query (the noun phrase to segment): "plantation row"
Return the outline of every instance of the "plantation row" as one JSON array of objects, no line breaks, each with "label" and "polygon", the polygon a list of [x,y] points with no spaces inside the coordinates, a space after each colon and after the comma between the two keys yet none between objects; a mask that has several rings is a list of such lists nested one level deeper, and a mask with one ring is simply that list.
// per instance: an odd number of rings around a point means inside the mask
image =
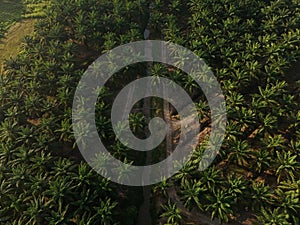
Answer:
[{"label": "plantation row", "polygon": [[7,27],[6,23],[1,22],[0,25],[0,38],[3,38],[5,34],[6,30],[7,32]]},{"label": "plantation row", "polygon": [[[214,163],[205,171],[198,170],[205,144],[199,145],[189,163],[173,177],[153,187],[153,214],[156,224],[186,224],[193,221],[197,224],[201,224],[197,219],[204,215],[234,224],[240,224],[246,220],[259,224],[295,225],[300,223],[298,216],[300,212],[299,198],[300,193],[299,116],[299,80],[296,75],[287,73],[300,57],[300,6],[298,1],[215,0],[153,1],[144,0],[124,1],[74,0],[52,0],[48,7],[44,8],[45,17],[36,24],[34,35],[25,37],[22,50],[17,57],[6,61],[5,73],[0,78],[0,203],[0,223],[9,225],[16,224],[135,224],[142,199],[141,189],[117,185],[101,177],[84,162],[77,148],[72,132],[71,107],[76,86],[86,68],[103,53],[119,45],[143,39],[146,26],[150,29],[150,38],[170,41],[188,48],[205,60],[216,76],[225,95],[228,120],[225,139]],[[136,78],[147,76],[147,65],[141,63],[124,69],[113,76],[99,96],[96,108],[96,123],[100,137],[114,156],[124,161],[138,163],[144,162],[145,156],[129,150],[117,140],[110,123],[110,110],[114,98],[125,85]],[[154,63],[150,73],[157,78],[165,76],[175,81],[189,93],[196,103],[200,120],[211,121],[207,102],[201,90],[190,77],[178,70]],[[130,117],[132,131],[139,137],[144,138],[145,116],[137,110]],[[203,128],[211,128],[208,121]],[[161,153],[153,157],[161,158]],[[127,170],[122,175],[127,176]]]},{"label": "plantation row", "polygon": [[[206,61],[210,65],[221,84],[226,99],[228,122],[226,130],[226,136],[219,154],[211,167],[205,171],[201,172],[197,171],[200,159],[205,146],[200,146],[193,159],[175,176],[157,188],[158,192],[164,195],[165,203],[161,210],[161,217],[166,217],[166,221],[171,224],[182,224],[184,213],[179,212],[186,210],[179,207],[179,201],[183,204],[184,208],[206,214],[210,213],[212,218],[217,218],[221,221],[232,221],[241,222],[245,219],[245,215],[259,224],[299,224],[300,153],[299,148],[299,74],[288,74],[289,69],[299,58],[300,31],[299,2],[295,1],[233,1],[229,0],[213,1],[195,0],[191,1],[155,1],[152,28],[158,31],[156,38],[162,37],[166,40],[178,43],[192,50]],[[204,116],[207,111],[207,104],[202,104],[199,110]],[[175,187],[178,195],[174,196],[170,195],[170,187]],[[157,19],[162,20],[158,26]],[[205,101],[199,96],[200,102]]]},{"label": "plantation row", "polygon": [[71,125],[71,105],[74,91],[78,81],[84,70],[101,52],[112,47],[110,36],[116,36],[124,43],[137,39],[143,29],[140,22],[145,15],[145,3],[132,2],[128,4],[108,1],[68,1],[52,1],[51,6],[46,13],[47,16],[36,24],[35,33],[24,38],[23,50],[16,58],[7,61],[5,75],[1,76],[0,113],[1,124],[0,129],[1,148],[0,159],[1,166],[0,179],[1,186],[0,197],[1,204],[0,217],[1,224],[106,224],[116,224],[123,220],[122,224],[134,224],[140,202],[139,188],[131,189],[118,186],[97,175],[86,163],[82,162],[74,142]]}]

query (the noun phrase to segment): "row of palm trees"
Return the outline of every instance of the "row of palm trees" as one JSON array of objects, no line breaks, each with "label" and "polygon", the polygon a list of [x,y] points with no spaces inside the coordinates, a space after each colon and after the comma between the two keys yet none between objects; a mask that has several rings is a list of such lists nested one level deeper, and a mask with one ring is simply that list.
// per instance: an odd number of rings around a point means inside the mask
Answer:
[{"label": "row of palm trees", "polygon": [[0,38],[3,38],[4,37],[7,30],[7,24],[3,22],[0,22]]},{"label": "row of palm trees", "polygon": [[[241,223],[240,215],[246,213],[259,224],[298,224],[299,207],[294,206],[298,203],[300,170],[299,159],[299,84],[297,88],[286,78],[286,73],[293,63],[300,59],[299,47],[300,43],[299,34],[299,3],[276,0],[270,1],[239,1],[221,0],[215,1],[188,0],[175,2],[180,6],[172,9],[174,1],[154,1],[153,10],[156,17],[161,17],[160,21],[153,21],[151,25],[158,32],[157,37],[162,37],[166,40],[181,44],[192,50],[201,57],[210,65],[221,85],[226,99],[228,121],[226,131],[226,137],[219,153],[213,164],[203,172],[197,171],[205,146],[205,142],[198,147],[190,162],[183,167],[174,177],[154,187],[154,193],[159,196],[164,196],[164,204],[161,208],[162,223],[184,224],[189,222],[186,211],[209,213],[212,218],[219,218],[220,222],[236,221]],[[209,116],[207,105],[202,103],[207,101],[203,96],[195,94],[201,119]],[[178,200],[169,195],[171,186],[174,186],[183,206],[179,204]],[[282,184],[288,183],[295,188],[290,192],[286,192]],[[184,77],[184,73],[177,76]]]},{"label": "row of palm trees", "polygon": [[[120,224],[134,224],[137,216],[141,193],[139,189],[122,187],[115,184],[103,178],[94,171],[83,161],[75,143],[72,128],[72,117],[71,110],[74,92],[81,75],[90,63],[102,53],[117,45],[142,38],[143,20],[146,16],[146,1],[109,1],[83,0],[61,1],[53,0],[45,13],[45,17],[36,23],[34,34],[24,37],[22,49],[18,56],[6,61],[5,75],[1,75],[0,84],[0,186],[0,224],[75,224],[88,225],[99,224],[103,225]],[[105,104],[112,94],[111,88],[122,84],[121,80],[118,84],[111,84],[99,98],[96,109],[99,115],[97,122],[100,135],[113,151],[123,159],[127,149],[121,147],[116,143],[108,117],[109,113]],[[142,119],[138,114],[130,119],[137,133]]]}]

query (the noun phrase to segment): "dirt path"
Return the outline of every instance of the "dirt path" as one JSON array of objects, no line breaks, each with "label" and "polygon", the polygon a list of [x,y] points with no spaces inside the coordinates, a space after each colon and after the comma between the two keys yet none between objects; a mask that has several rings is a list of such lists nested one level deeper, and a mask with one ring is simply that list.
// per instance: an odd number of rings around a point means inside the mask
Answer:
[{"label": "dirt path", "polygon": [[37,19],[27,19],[20,22],[15,23],[9,30],[4,38],[0,40],[0,72],[4,71],[3,70],[3,63],[5,59],[16,56],[20,49],[23,37],[28,34],[32,33],[34,30],[34,24],[36,20]]}]

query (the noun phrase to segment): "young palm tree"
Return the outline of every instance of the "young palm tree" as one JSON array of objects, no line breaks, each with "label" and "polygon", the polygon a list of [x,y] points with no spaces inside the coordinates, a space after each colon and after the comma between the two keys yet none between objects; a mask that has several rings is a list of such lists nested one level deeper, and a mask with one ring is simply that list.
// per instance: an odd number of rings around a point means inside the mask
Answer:
[{"label": "young palm tree", "polygon": [[235,204],[237,204],[239,200],[239,202],[243,202],[244,192],[246,191],[248,184],[248,183],[243,176],[236,176],[236,174],[233,174],[227,177],[227,182],[226,187],[227,185],[227,191],[233,198]]},{"label": "young palm tree", "polygon": [[282,152],[276,151],[278,166],[276,170],[277,180],[278,183],[284,176],[285,179],[288,178],[294,181],[297,173],[297,170],[295,169],[299,168],[300,164],[297,160],[297,155],[293,155],[290,151],[286,152]]},{"label": "young palm tree", "polygon": [[71,196],[72,196],[72,192],[74,188],[74,186],[72,186],[72,182],[62,178],[61,176],[60,176],[55,179],[53,179],[51,183],[49,185],[49,189],[48,189],[44,192],[45,196],[46,196],[52,200],[50,201],[54,203],[55,204],[59,204],[57,203],[64,201],[62,200],[69,202],[67,201],[72,201]]},{"label": "young palm tree", "polygon": [[180,185],[183,186],[192,178],[192,174],[196,171],[196,165],[191,164],[191,162],[189,161],[175,174],[174,178],[176,181],[180,181]]},{"label": "young palm tree", "polygon": [[257,225],[263,224],[266,225],[292,225],[292,223],[288,222],[288,215],[287,215],[280,210],[280,208],[270,209],[266,209],[262,207],[260,211],[261,211],[261,215],[257,216]]},{"label": "young palm tree", "polygon": [[259,150],[252,151],[252,153],[255,159],[255,163],[253,165],[253,170],[259,174],[269,167],[272,161],[272,158],[270,154],[270,151],[266,149],[257,149]]},{"label": "young palm tree", "polygon": [[113,222],[114,209],[115,209],[118,203],[113,201],[109,198],[105,199],[100,202],[100,206],[96,207],[95,206],[96,212],[96,213],[92,218],[96,221],[98,222],[99,221],[101,225],[106,225],[117,224]]},{"label": "young palm tree", "polygon": [[15,139],[16,133],[17,135],[16,129],[17,121],[16,123],[13,119],[7,118],[1,123],[0,128],[0,138],[1,142],[3,142],[7,143],[11,142]]},{"label": "young palm tree", "polygon": [[209,203],[207,205],[205,209],[209,211],[213,211],[211,213],[211,219],[218,217],[220,222],[228,222],[229,220],[228,214],[233,213],[233,212],[231,208],[234,202],[234,200],[233,196],[229,194],[229,193],[219,189],[213,196],[208,196]]},{"label": "young palm tree", "polygon": [[182,217],[180,209],[179,210],[176,203],[172,204],[170,200],[171,199],[168,199],[168,203],[163,205],[162,206],[163,212],[160,216],[160,217],[165,218],[167,218],[167,223],[164,225],[178,225],[182,224],[182,221],[183,217]]},{"label": "young palm tree", "polygon": [[17,151],[13,143],[7,143],[3,142],[1,143],[0,144],[0,161],[2,164],[2,166],[4,166],[15,158],[15,154]]},{"label": "young palm tree", "polygon": [[292,207],[289,211],[291,212],[291,216],[293,221],[294,221],[294,224],[299,224],[300,220],[298,215],[299,215],[300,212],[299,205],[300,187],[300,181],[298,178],[298,180],[294,182],[290,180],[281,182],[279,184],[277,187],[278,191],[282,194],[280,194],[280,198],[284,198],[287,196],[288,200],[284,200],[284,202],[287,202],[286,207],[285,205],[284,210],[286,210],[291,207]]},{"label": "young palm tree", "polygon": [[28,224],[32,224],[35,225],[40,224],[45,222],[45,218],[47,214],[45,209],[48,201],[45,197],[41,196],[30,196],[30,198],[27,209],[23,213],[21,221],[23,221]]},{"label": "young palm tree", "polygon": [[253,210],[261,207],[266,206],[270,204],[272,199],[271,200],[272,193],[271,188],[267,185],[266,185],[262,182],[254,182],[253,180],[252,184],[251,189],[249,193],[249,197],[251,200],[251,207]]},{"label": "young palm tree", "polygon": [[62,224],[70,223],[71,216],[68,211],[69,205],[65,206],[64,207],[61,203],[58,207],[58,209],[56,211],[52,210],[49,216],[45,217],[45,219],[49,225],[53,225]]},{"label": "young palm tree", "polygon": [[222,184],[223,180],[221,171],[217,169],[216,168],[215,166],[211,166],[205,170],[202,173],[201,171],[200,179],[199,181],[206,187],[209,192],[215,193],[216,189],[217,186]]},{"label": "young palm tree", "polygon": [[200,182],[195,180],[188,180],[181,186],[181,190],[182,189],[180,193],[182,197],[183,203],[184,201],[184,206],[190,210],[195,207],[196,207],[201,210],[203,210],[203,205],[201,202],[201,197],[205,192],[206,194],[207,189],[202,186],[204,185]]},{"label": "young palm tree", "polygon": [[167,179],[163,179],[159,184],[155,185],[154,189],[153,187],[153,192],[156,193],[161,193],[164,197],[168,197],[168,188],[172,187],[171,186],[171,184],[170,181],[169,183]]},{"label": "young palm tree", "polygon": [[249,147],[248,142],[244,140],[244,141],[239,140],[235,137],[233,136],[228,143],[229,149],[228,148],[229,153],[227,157],[228,157],[228,161],[238,165],[244,166],[249,164],[248,160],[250,159],[250,155],[251,151]]}]

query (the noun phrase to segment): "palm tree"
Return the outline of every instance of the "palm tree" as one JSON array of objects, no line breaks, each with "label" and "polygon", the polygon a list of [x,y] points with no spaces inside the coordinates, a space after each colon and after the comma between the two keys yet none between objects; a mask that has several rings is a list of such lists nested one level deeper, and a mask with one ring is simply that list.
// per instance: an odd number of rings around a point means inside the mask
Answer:
[{"label": "palm tree", "polygon": [[202,186],[204,185],[200,182],[195,180],[187,180],[181,188],[182,189],[180,193],[182,195],[182,199],[184,202],[184,206],[188,208],[190,210],[195,207],[196,207],[201,210],[203,210],[203,204],[201,203],[200,196],[206,193],[207,189]]},{"label": "palm tree", "polygon": [[52,202],[55,204],[57,204],[64,201],[69,202],[67,201],[72,201],[71,197],[74,186],[73,186],[71,181],[68,180],[63,178],[63,177],[60,176],[53,180],[52,180],[50,184],[49,185],[49,189],[48,189],[44,192],[45,196],[46,196],[51,199],[51,203]]},{"label": "palm tree", "polygon": [[255,162],[253,167],[254,171],[255,171],[260,174],[263,171],[269,167],[272,161],[272,157],[270,155],[270,151],[267,151],[269,150],[262,148],[264,149],[259,149],[255,151],[252,152],[255,159]]},{"label": "palm tree", "polygon": [[292,220],[294,221],[294,224],[299,224],[300,220],[298,214],[299,216],[300,209],[299,211],[299,206],[300,186],[300,180],[298,180],[294,182],[290,180],[286,181],[280,182],[278,186],[277,185],[276,194],[278,189],[279,193],[279,197],[278,202],[281,206],[280,201],[280,198],[284,198],[287,196],[287,199],[282,201],[286,202],[285,203],[284,205],[285,205],[284,209],[285,211],[289,209],[289,210],[291,213]]},{"label": "palm tree", "polygon": [[226,187],[227,185],[227,190],[228,194],[232,196],[234,200],[234,202],[236,205],[239,199],[241,203],[242,202],[243,202],[242,200],[244,192],[246,189],[248,185],[248,183],[243,176],[236,176],[236,174],[233,174],[227,177],[227,182]]},{"label": "palm tree", "polygon": [[257,209],[261,207],[265,206],[271,203],[272,197],[271,199],[272,193],[271,188],[267,185],[266,185],[262,182],[257,182],[253,181],[251,187],[251,189],[249,195],[250,195],[249,197],[251,200],[251,205],[252,209]]},{"label": "palm tree", "polygon": [[168,199],[168,203],[161,206],[164,211],[160,216],[160,217],[165,218],[167,218],[167,224],[164,225],[180,225],[182,221],[183,217],[182,217],[180,209],[178,208],[176,203],[172,204],[170,200],[171,199]]},{"label": "palm tree", "polygon": [[174,175],[174,179],[177,181],[180,181],[180,185],[183,186],[191,179],[193,174],[196,170],[197,167],[194,165],[189,161]]},{"label": "palm tree", "polygon": [[164,197],[168,197],[168,188],[172,187],[171,186],[171,184],[170,181],[169,183],[167,179],[163,179],[159,184],[155,185],[154,189],[153,187],[153,192],[156,193],[161,193]]},{"label": "palm tree", "polygon": [[1,123],[0,128],[0,138],[1,142],[3,142],[7,143],[12,142],[15,138],[17,133],[16,130],[17,122],[10,118],[7,118]]},{"label": "palm tree", "polygon": [[15,157],[16,150],[14,144],[10,143],[1,142],[0,145],[0,162],[1,162],[3,166],[14,159]]},{"label": "palm tree", "polygon": [[22,216],[22,221],[26,222],[27,224],[31,224],[35,225],[44,223],[45,221],[46,214],[45,205],[46,205],[48,201],[47,200],[44,196],[32,196],[29,201],[28,207],[27,208],[24,212]]},{"label": "palm tree", "polygon": [[114,224],[113,222],[114,208],[116,208],[117,204],[118,203],[113,201],[109,198],[105,198],[107,199],[102,200],[99,207],[95,207],[96,211],[96,213],[92,218],[98,222],[100,218],[100,224],[103,225],[110,225]]},{"label": "palm tree", "polygon": [[[135,135],[143,133],[143,131],[145,124],[145,116],[143,114],[139,113],[131,113],[129,116],[129,118],[130,126],[132,130]],[[141,136],[140,138],[142,138]]]},{"label": "palm tree", "polygon": [[276,203],[283,211],[283,213],[290,216],[290,218],[294,220],[295,224],[297,223],[296,221],[300,222],[299,221],[299,215],[298,217],[300,210],[299,199],[300,195],[298,190],[298,193],[297,190],[292,190],[286,191],[282,186],[278,186],[276,190],[275,189],[274,199]]},{"label": "palm tree", "polygon": [[278,183],[282,178],[284,175],[284,178],[289,178],[293,181],[295,180],[295,176],[297,172],[297,170],[295,169],[299,168],[300,164],[297,160],[297,155],[293,155],[290,151],[286,152],[282,152],[276,151],[278,166],[276,170],[277,180]]},{"label": "palm tree", "polygon": [[41,193],[47,188],[47,184],[48,174],[46,172],[42,171],[38,171],[36,174],[30,175],[29,176],[29,182],[27,183],[31,183],[30,192],[31,190],[32,195],[35,195]]},{"label": "palm tree", "polygon": [[5,34],[7,29],[6,28],[5,24],[2,22],[0,22],[0,39],[2,39],[3,38]]},{"label": "palm tree", "polygon": [[266,209],[262,207],[260,211],[261,213],[261,215],[257,216],[257,221],[258,219],[257,225],[263,224],[266,225],[292,225],[292,223],[288,222],[288,215],[287,215],[281,211],[279,207],[272,210],[273,209]]},{"label": "palm tree", "polygon": [[200,179],[199,181],[206,187],[208,191],[214,193],[216,189],[216,187],[222,183],[223,181],[222,175],[220,170],[216,169],[215,165],[211,166],[202,172],[201,171]]},{"label": "palm tree", "polygon": [[208,210],[212,211],[211,215],[211,219],[215,218],[216,216],[219,218],[220,222],[225,221],[223,222],[228,222],[229,218],[228,215],[233,212],[231,208],[234,202],[233,196],[223,190],[217,190],[215,194],[212,195],[214,196],[207,196],[209,201],[205,209]]},{"label": "palm tree", "polygon": [[70,222],[70,216],[71,216],[68,211],[69,205],[64,206],[61,204],[59,204],[58,209],[54,211],[55,210],[52,210],[49,216],[45,217],[45,219],[49,225],[65,224]]},{"label": "palm tree", "polygon": [[229,148],[228,161],[233,163],[239,165],[243,166],[248,165],[249,162],[248,161],[250,157],[251,150],[250,149],[247,141],[241,141],[239,140],[234,136],[233,135],[228,144],[229,146]]}]

